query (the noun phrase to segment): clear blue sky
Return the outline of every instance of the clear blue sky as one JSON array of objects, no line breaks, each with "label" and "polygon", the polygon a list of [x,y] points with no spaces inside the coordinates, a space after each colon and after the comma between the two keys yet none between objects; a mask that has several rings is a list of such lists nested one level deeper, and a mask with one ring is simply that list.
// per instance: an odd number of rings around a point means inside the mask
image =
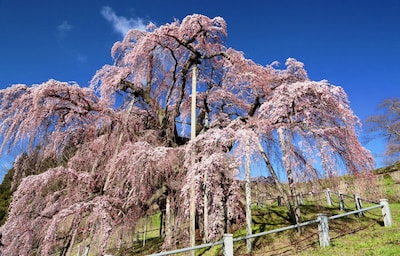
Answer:
[{"label": "clear blue sky", "polygon": [[[314,80],[327,79],[332,83],[343,87],[348,94],[353,110],[362,120],[375,113],[375,107],[383,98],[400,97],[400,0],[371,1],[367,0],[339,0],[335,1],[327,0],[232,0],[228,1],[216,0],[159,0],[155,1],[57,0],[48,1],[0,0],[0,89],[16,83],[34,84],[44,82],[51,78],[63,81],[76,81],[82,86],[86,86],[96,70],[106,64],[111,64],[110,50],[114,42],[121,39],[126,24],[130,26],[141,26],[151,21],[157,25],[172,22],[174,18],[181,20],[187,15],[198,13],[211,17],[222,16],[228,24],[228,45],[244,52],[247,57],[262,65],[269,64],[276,60],[283,64],[289,56],[304,62],[310,78]],[[381,142],[365,144],[376,156],[383,152]],[[0,161],[0,173],[12,162],[12,157],[3,157]]]}]

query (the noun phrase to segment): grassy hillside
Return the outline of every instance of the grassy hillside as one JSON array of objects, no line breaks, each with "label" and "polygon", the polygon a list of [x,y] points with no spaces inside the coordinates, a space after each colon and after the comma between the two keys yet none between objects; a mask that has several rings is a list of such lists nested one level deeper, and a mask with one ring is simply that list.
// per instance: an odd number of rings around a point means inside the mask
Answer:
[{"label": "grassy hillside", "polygon": [[[394,226],[390,228],[384,228],[382,221],[381,209],[375,209],[366,213],[364,217],[358,217],[354,215],[334,220],[329,221],[331,243],[330,247],[322,248],[319,245],[318,228],[317,224],[308,226],[303,229],[301,234],[294,230],[290,230],[263,236],[253,239],[253,250],[252,254],[246,254],[245,251],[246,246],[245,241],[235,242],[234,245],[235,255],[324,255],[400,255],[400,203],[391,203],[391,208]],[[252,210],[253,216],[253,233],[271,230],[290,225],[287,209],[283,206],[271,205],[273,206],[263,207],[254,206]],[[304,221],[316,219],[318,213],[326,212],[329,216],[342,213],[335,205],[330,207],[314,204],[310,202],[301,207]],[[162,242],[161,238],[156,237],[149,240],[144,247],[139,243],[135,243],[132,248],[127,248],[122,255],[146,255],[151,253],[158,252]],[[217,246],[210,248],[196,251],[196,255],[202,255],[206,256],[215,255],[222,255],[222,246]],[[234,233],[234,237],[240,237],[245,236],[245,227]],[[369,204],[364,204],[364,208],[370,206]],[[345,204],[351,204],[350,201]]]},{"label": "grassy hillside", "polygon": [[[253,240],[253,251],[251,255],[365,255],[400,255],[400,161],[395,165],[375,170],[377,185],[376,191],[381,191],[376,195],[389,199],[394,225],[390,228],[384,228],[381,208],[366,212],[364,217],[350,216],[329,221],[331,243],[329,247],[323,249],[319,245],[318,229],[317,224],[305,227],[300,235],[295,229],[259,237]],[[253,233],[275,229],[290,225],[286,207],[277,205],[271,201],[270,204],[265,204],[261,207],[255,204],[252,209],[253,221]],[[343,213],[338,206],[338,201],[333,195],[333,206],[327,207],[324,195],[311,197],[305,197],[305,205],[301,206],[303,221],[316,219],[318,213],[325,213],[332,215]],[[159,251],[162,241],[158,236],[148,240],[144,248],[141,243],[136,243],[130,248],[126,248],[124,255],[145,255]],[[196,255],[222,255],[222,245],[210,248],[196,251]],[[245,241],[235,242],[235,255],[245,255]],[[354,201],[350,198],[345,198],[345,205],[348,210],[355,210]],[[246,236],[244,227],[234,233],[234,237]],[[352,177],[342,177],[339,181],[354,182]],[[261,191],[272,197],[273,191]],[[363,207],[374,205],[364,202]],[[379,201],[380,198],[369,198]],[[320,186],[327,186],[326,183]]]},{"label": "grassy hillside", "polygon": [[358,223],[356,229],[352,225],[347,227],[347,221],[343,225],[346,231],[346,232],[333,237],[331,241],[331,246],[325,248],[321,248],[317,246],[313,246],[305,250],[293,255],[302,255],[306,256],[313,255],[329,256],[336,255],[377,255],[381,256],[385,255],[389,256],[396,255],[400,255],[400,209],[400,203],[394,203],[390,205],[393,219],[393,226],[389,228],[382,227],[379,218],[377,223],[371,220],[362,225]]},{"label": "grassy hillside", "polygon": [[[389,255],[400,255],[400,161],[394,165],[389,167],[378,169],[374,172],[378,186],[375,191],[381,191],[375,197],[370,199],[379,200],[380,196],[388,199],[391,207],[394,227],[388,228],[383,227],[381,209],[375,209],[366,213],[364,217],[351,216],[329,221],[331,244],[328,248],[319,248],[317,224],[305,227],[301,234],[295,230],[290,230],[260,237],[253,239],[253,251],[251,255]],[[152,253],[159,252],[163,242],[162,235],[160,238],[160,214],[156,211],[147,217],[147,221],[143,219],[137,229],[124,236],[122,243],[111,244],[110,253],[117,255],[146,255]],[[253,225],[253,233],[275,229],[290,225],[288,214],[286,207],[277,205],[276,201],[268,200],[261,204],[254,204],[252,209]],[[318,213],[325,213],[332,215],[343,213],[339,210],[337,197],[333,196],[333,206],[327,206],[324,194],[308,195],[304,197],[304,204],[301,208],[303,221],[313,220],[317,218]],[[0,188],[0,217],[4,217],[7,210],[10,198],[10,187],[12,176],[12,170],[6,176]],[[222,245],[197,251],[195,255],[222,255]],[[276,196],[274,189],[264,188],[257,184],[258,192],[253,194],[254,200],[262,194],[272,197]],[[244,241],[234,243],[235,255],[247,255],[245,251],[246,245]],[[355,182],[353,177],[342,177],[335,182],[339,184],[344,183],[348,184]],[[349,210],[354,210],[354,203],[351,198],[346,198],[345,207]],[[246,232],[243,226],[234,233],[234,237],[240,237],[245,236]],[[328,181],[319,181],[320,188],[329,187]],[[303,184],[301,188],[305,191],[309,191],[309,184]],[[76,255],[77,247],[71,254]],[[371,206],[365,202],[364,207]],[[146,237],[142,236],[146,230]]]}]

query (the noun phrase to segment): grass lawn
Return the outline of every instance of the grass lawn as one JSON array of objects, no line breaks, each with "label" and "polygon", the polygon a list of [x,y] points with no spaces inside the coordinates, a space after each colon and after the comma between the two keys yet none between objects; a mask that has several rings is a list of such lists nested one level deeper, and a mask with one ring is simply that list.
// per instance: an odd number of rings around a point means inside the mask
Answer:
[{"label": "grass lawn", "polygon": [[[365,229],[361,224],[360,227],[349,234],[338,235],[335,237],[331,238],[331,245],[325,248],[321,248],[316,246],[299,253],[296,255],[325,255],[329,256],[338,255],[395,255],[400,255],[400,203],[390,204],[393,221],[393,226],[389,228],[382,227],[381,225],[372,222],[368,224],[370,222],[365,222]],[[366,213],[366,218],[369,218],[371,214]],[[348,227],[348,231],[351,231],[352,227]]]}]

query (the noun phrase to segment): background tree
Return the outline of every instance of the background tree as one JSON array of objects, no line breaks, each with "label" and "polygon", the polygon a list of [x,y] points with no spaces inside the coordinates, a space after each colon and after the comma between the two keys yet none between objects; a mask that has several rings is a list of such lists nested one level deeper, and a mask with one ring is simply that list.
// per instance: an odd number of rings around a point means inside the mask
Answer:
[{"label": "background tree", "polygon": [[392,164],[400,159],[400,98],[392,98],[390,99],[384,99],[378,106],[378,110],[382,113],[368,117],[365,121],[366,126],[366,130],[370,135],[368,139],[371,140],[376,137],[383,138],[386,142],[386,149],[384,153],[385,157],[385,163],[388,165]]},{"label": "background tree", "polygon": [[0,185],[0,225],[3,225],[6,221],[9,208],[9,203],[10,205],[12,191],[11,187],[12,183],[12,177],[14,173],[14,169],[12,167],[6,174],[3,179],[2,183]]},{"label": "background tree", "polygon": [[[185,227],[189,217],[189,187],[196,187],[196,215],[207,216],[206,221],[197,221],[207,239],[216,240],[225,232],[231,232],[231,223],[241,224],[244,219],[244,209],[240,203],[240,178],[245,152],[252,159],[262,159],[291,210],[294,204],[288,200],[295,192],[295,183],[305,177],[332,177],[338,168],[353,173],[368,171],[372,165],[370,154],[358,143],[356,131],[359,122],[349,107],[346,94],[341,87],[331,85],[326,81],[315,82],[308,79],[303,63],[291,58],[287,60],[285,69],[281,70],[272,65],[263,66],[245,58],[242,53],[224,45],[227,34],[225,21],[219,17],[211,19],[201,15],[190,15],[181,22],[177,21],[159,27],[149,24],[146,31],[130,30],[121,42],[116,42],[112,49],[113,65],[107,65],[96,72],[89,89],[53,80],[32,87],[17,85],[0,91],[0,130],[4,135],[1,150],[19,143],[27,148],[27,157],[37,153],[37,162],[53,159],[53,164],[39,172],[27,173],[22,161],[17,162],[14,177],[20,177],[12,201],[8,219],[1,229],[4,255],[25,255],[34,252],[44,255],[58,253],[65,255],[77,242],[88,241],[103,254],[118,231],[128,227],[135,228],[139,219],[146,216],[151,206],[158,204],[160,210],[166,212],[166,237],[164,248],[187,242],[189,236]],[[198,70],[198,96],[196,104],[196,139],[189,141],[190,121],[190,76],[194,64]],[[288,175],[291,190],[285,191],[278,174]]]}]

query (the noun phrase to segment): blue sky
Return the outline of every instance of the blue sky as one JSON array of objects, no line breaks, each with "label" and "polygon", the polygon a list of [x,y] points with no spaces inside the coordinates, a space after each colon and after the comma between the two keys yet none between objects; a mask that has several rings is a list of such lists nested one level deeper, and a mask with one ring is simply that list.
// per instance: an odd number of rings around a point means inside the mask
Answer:
[{"label": "blue sky", "polygon": [[[120,1],[92,0],[44,1],[0,0],[0,90],[16,83],[35,84],[44,82],[51,78],[63,81],[76,81],[82,86],[86,86],[96,70],[107,64],[111,64],[110,50],[114,42],[122,39],[124,32],[130,27],[142,27],[150,21],[158,25],[172,22],[174,18],[181,20],[186,16],[195,13],[206,15],[210,17],[222,16],[228,24],[228,46],[244,52],[247,57],[262,65],[269,64],[276,60],[283,64],[288,57],[293,57],[304,63],[311,80],[327,79],[333,84],[342,86],[349,96],[353,110],[362,120],[375,113],[376,106],[383,98],[400,97],[400,1],[396,0],[371,1],[367,0],[338,1],[326,0],[281,0],[277,1],[257,0],[236,0],[224,1],[220,0]],[[382,142],[364,144],[378,157],[383,151]],[[0,172],[4,172],[12,162],[14,156],[0,158]]]}]

